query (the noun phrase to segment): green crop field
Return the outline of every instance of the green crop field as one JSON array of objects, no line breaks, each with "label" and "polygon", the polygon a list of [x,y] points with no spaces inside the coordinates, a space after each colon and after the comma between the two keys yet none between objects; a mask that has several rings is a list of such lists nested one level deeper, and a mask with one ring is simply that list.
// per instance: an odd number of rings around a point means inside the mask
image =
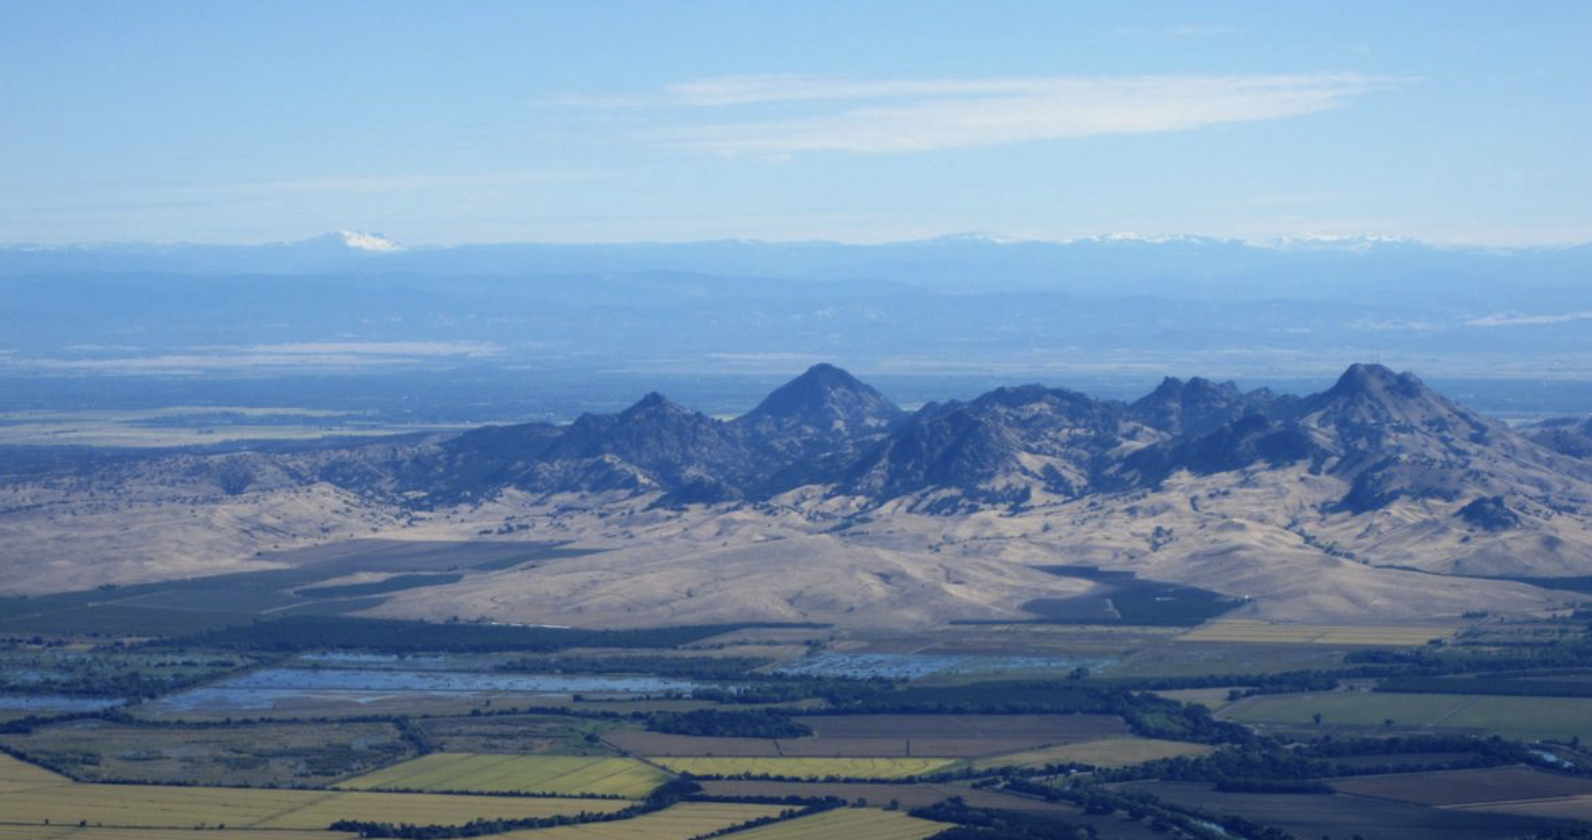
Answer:
[{"label": "green crop field", "polygon": [[504,840],[687,840],[755,819],[778,814],[785,806],[706,803],[684,803],[664,810],[625,820],[536,830],[518,831],[496,836]]},{"label": "green crop field", "polygon": [[744,775],[815,779],[834,777],[841,778],[891,779],[922,775],[947,768],[958,763],[955,759],[933,758],[799,758],[777,757],[686,757],[655,759],[656,763],[672,771],[703,776],[733,776]]},{"label": "green crop field", "polygon": [[414,751],[390,722],[251,724],[226,727],[152,727],[88,720],[34,728],[31,732],[0,737],[0,742],[85,781],[115,780],[157,783],[218,784],[254,786],[318,786],[412,756]]},{"label": "green crop field", "polygon": [[667,774],[645,763],[627,758],[574,756],[435,753],[343,782],[337,787],[354,790],[392,789],[417,791],[492,792],[514,792],[552,794],[599,794],[641,798],[669,779]]},{"label": "green crop field", "polygon": [[1130,737],[1106,739],[1034,749],[985,758],[973,762],[976,769],[1010,766],[1023,767],[1041,767],[1045,765],[1072,762],[1088,764],[1100,767],[1122,767],[1162,758],[1205,755],[1214,750],[1208,745],[1156,739]]},{"label": "green crop field", "polygon": [[828,840],[921,840],[950,828],[947,824],[914,818],[903,813],[869,808],[842,808],[807,817],[782,822],[731,835],[738,840],[807,840],[811,838],[824,838]]},{"label": "green crop field", "polygon": [[1273,695],[1252,698],[1224,709],[1223,716],[1236,722],[1261,724],[1314,725],[1313,714],[1322,714],[1322,726],[1381,726],[1389,719],[1398,727],[1423,727],[1479,730],[1521,740],[1592,738],[1592,698],[1575,698],[1441,695],[1358,692],[1334,692],[1326,693]]},{"label": "green crop field", "polygon": [[1428,640],[1450,636],[1458,629],[1457,625],[1401,626],[1356,626],[1288,624],[1235,619],[1212,621],[1178,637],[1179,641],[1192,642],[1296,643],[1365,646],[1412,646],[1425,644]]}]

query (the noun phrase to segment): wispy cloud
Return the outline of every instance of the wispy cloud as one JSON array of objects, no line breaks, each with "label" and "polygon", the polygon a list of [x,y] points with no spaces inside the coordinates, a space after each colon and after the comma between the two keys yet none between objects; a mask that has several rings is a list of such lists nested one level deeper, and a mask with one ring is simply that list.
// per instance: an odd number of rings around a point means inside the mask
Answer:
[{"label": "wispy cloud", "polygon": [[1500,312],[1465,321],[1467,325],[1485,327],[1543,325],[1547,325],[1586,320],[1592,320],[1592,309],[1570,313],[1541,315],[1529,315],[1516,312]]},{"label": "wispy cloud", "polygon": [[[1176,132],[1229,123],[1278,119],[1337,108],[1352,98],[1396,85],[1397,80],[1351,73],[1291,75],[1164,75],[1148,76],[913,80],[899,79],[866,80],[807,76],[748,76],[700,80],[666,86],[659,94],[637,98],[570,99],[561,102],[593,107],[675,109],[678,124],[659,130],[657,137],[668,145],[721,154],[785,155],[808,152],[892,153],[1083,138],[1102,135]],[[704,122],[696,112],[702,111],[753,112],[743,117],[728,116]]]},{"label": "wispy cloud", "polygon": [[172,188],[172,192],[216,194],[291,193],[375,193],[399,191],[501,186],[514,184],[567,182],[593,179],[607,174],[595,170],[573,169],[526,170],[484,173],[447,174],[421,174],[312,178],[286,178],[270,180],[183,185]]},{"label": "wispy cloud", "polygon": [[1209,25],[1181,25],[1156,28],[1134,27],[1121,27],[1114,30],[1115,35],[1134,37],[1151,36],[1189,39],[1233,36],[1239,34],[1240,30],[1236,27],[1224,24],[1211,24]]}]

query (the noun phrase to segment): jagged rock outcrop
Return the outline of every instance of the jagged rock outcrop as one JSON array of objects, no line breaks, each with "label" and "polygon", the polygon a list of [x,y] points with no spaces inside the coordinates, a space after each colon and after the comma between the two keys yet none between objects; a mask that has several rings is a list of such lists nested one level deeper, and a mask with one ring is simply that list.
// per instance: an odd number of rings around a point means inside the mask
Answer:
[{"label": "jagged rock outcrop", "polygon": [[1077,392],[1034,385],[995,390],[974,400],[925,406],[892,434],[849,467],[843,484],[847,492],[883,500],[930,489],[947,489],[977,503],[1008,504],[1030,501],[1036,492],[1071,498],[1091,491],[1101,460],[1142,428],[1126,421],[1120,404],[1098,401]]},{"label": "jagged rock outcrop", "polygon": [[1265,414],[1275,406],[1298,402],[1294,399],[1281,400],[1267,388],[1243,393],[1233,382],[1217,383],[1198,376],[1185,381],[1168,376],[1154,391],[1131,404],[1127,410],[1127,417],[1175,437],[1196,438],[1209,434],[1250,414]]}]

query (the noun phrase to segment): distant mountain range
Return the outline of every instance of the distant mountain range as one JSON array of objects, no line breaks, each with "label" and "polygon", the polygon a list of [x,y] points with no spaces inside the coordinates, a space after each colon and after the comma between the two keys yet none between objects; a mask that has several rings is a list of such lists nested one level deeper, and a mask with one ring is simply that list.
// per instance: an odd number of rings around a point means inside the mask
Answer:
[{"label": "distant mountain range", "polygon": [[407,247],[378,234],[340,231],[301,241],[258,245],[205,245],[126,243],[48,247],[0,246],[0,276],[131,272],[215,275],[301,275],[354,274],[468,276],[534,276],[640,274],[679,274],[730,277],[886,282],[965,291],[1042,291],[1124,295],[1165,292],[1180,285],[1187,293],[1316,300],[1356,300],[1373,291],[1386,300],[1415,301],[1413,285],[1440,281],[1449,294],[1509,298],[1511,290],[1496,287],[1502,279],[1517,287],[1543,284],[1568,290],[1581,285],[1592,262],[1592,245],[1503,249],[1436,246],[1417,241],[1371,237],[1280,240],[1265,244],[1205,237],[1100,237],[1062,241],[1020,241],[973,235],[871,245],[733,240],[672,243],[576,244],[513,243]]},{"label": "distant mountain range", "polygon": [[[216,392],[220,379],[305,379],[281,390],[308,394],[325,373],[372,375],[469,370],[469,388],[420,406],[392,382],[364,381],[356,391],[382,395],[372,402],[467,422],[546,413],[569,420],[572,406],[598,404],[580,385],[603,379],[605,403],[641,383],[667,381],[678,396],[717,412],[746,412],[759,390],[796,363],[837,357],[913,398],[1044,378],[1097,389],[1110,377],[1113,396],[1146,386],[1159,371],[1196,371],[1255,384],[1321,382],[1354,358],[1383,359],[1446,380],[1501,380],[1487,406],[1518,404],[1507,390],[1525,382],[1592,381],[1592,247],[1469,250],[1376,239],[1289,242],[1266,247],[1228,240],[1107,238],[1058,243],[963,237],[878,245],[725,241],[675,244],[403,246],[374,234],[340,232],[302,242],[247,247],[121,245],[0,249],[0,376],[53,377],[79,402],[103,408],[103,388],[73,390],[75,377],[135,375],[188,398]],[[664,377],[758,376],[757,385],[717,402]],[[902,377],[974,377],[968,389],[902,388]],[[1523,413],[1584,410],[1573,385],[1545,405],[1522,406]],[[520,409],[460,418],[459,405],[503,406]],[[616,371],[630,377],[614,389]]]}]

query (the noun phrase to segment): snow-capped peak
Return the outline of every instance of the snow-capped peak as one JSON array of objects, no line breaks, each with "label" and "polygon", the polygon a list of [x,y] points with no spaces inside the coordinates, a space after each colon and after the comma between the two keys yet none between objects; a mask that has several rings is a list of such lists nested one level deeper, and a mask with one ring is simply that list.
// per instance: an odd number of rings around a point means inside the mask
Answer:
[{"label": "snow-capped peak", "polygon": [[397,242],[378,234],[347,230],[340,230],[336,232],[341,236],[346,247],[353,249],[372,252],[387,253],[403,251],[405,247]]}]

